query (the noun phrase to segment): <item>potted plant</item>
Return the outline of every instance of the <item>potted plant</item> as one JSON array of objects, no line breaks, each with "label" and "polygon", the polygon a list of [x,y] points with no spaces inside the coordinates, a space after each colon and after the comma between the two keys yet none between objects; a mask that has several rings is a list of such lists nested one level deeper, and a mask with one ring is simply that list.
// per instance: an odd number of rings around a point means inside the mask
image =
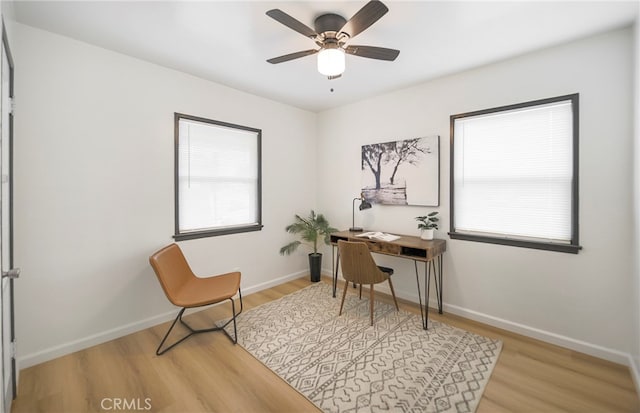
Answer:
[{"label": "potted plant", "polygon": [[310,215],[305,218],[295,215],[295,222],[289,225],[285,228],[288,233],[299,235],[301,239],[291,242],[280,249],[280,255],[288,255],[294,252],[301,245],[305,245],[313,251],[309,255],[310,277],[312,282],[316,282],[320,281],[322,254],[318,252],[318,242],[321,241],[328,245],[330,244],[330,234],[338,230],[333,228],[322,214],[316,214],[312,209]]},{"label": "potted plant", "polygon": [[427,240],[432,240],[434,237],[434,230],[438,228],[438,222],[439,220],[437,211],[435,211],[423,216],[414,217],[419,223],[417,228],[421,230],[421,238]]}]

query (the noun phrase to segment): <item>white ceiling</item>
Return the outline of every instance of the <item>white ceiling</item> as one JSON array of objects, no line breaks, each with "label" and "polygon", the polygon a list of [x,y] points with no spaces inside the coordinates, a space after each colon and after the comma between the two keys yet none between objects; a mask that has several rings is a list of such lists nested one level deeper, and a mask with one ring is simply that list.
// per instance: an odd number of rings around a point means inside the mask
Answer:
[{"label": "white ceiling", "polygon": [[326,1],[258,1],[116,1],[17,1],[12,4],[17,21],[184,72],[238,89],[312,111],[319,111],[349,103],[392,90],[407,87],[440,76],[474,67],[592,34],[631,24],[637,13],[638,1],[519,1],[406,1],[384,0],[390,11],[371,27],[348,43],[393,48],[402,51],[394,63],[347,55],[347,68],[341,79],[329,80],[317,72],[315,55],[275,65],[267,63],[265,59],[316,47],[313,42],[265,15],[266,10],[279,8],[310,27],[318,15],[328,12],[340,14],[348,19],[365,4],[367,0],[342,2]]}]

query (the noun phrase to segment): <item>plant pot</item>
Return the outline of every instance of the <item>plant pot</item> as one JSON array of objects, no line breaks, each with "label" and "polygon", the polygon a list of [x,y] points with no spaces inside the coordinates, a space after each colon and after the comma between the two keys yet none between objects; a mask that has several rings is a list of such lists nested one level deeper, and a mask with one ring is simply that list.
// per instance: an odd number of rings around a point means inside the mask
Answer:
[{"label": "plant pot", "polygon": [[434,238],[434,229],[426,229],[421,231],[421,235],[420,238],[426,240],[433,240]]},{"label": "plant pot", "polygon": [[311,282],[319,282],[321,279],[321,274],[322,254],[318,253],[311,253],[307,256],[309,257],[310,277]]}]

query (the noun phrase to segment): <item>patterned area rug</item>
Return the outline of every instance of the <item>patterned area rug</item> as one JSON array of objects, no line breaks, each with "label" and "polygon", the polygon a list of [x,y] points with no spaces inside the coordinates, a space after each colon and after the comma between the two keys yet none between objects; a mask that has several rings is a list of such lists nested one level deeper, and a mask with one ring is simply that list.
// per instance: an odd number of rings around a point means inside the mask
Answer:
[{"label": "patterned area rug", "polygon": [[502,348],[502,342],[484,337],[435,321],[430,321],[429,330],[422,330],[421,316],[403,311],[397,312],[394,306],[380,302],[375,302],[374,327],[370,326],[368,299],[363,296],[361,301],[356,294],[347,294],[343,315],[338,317],[340,298],[332,298],[331,286],[320,282],[279,299],[244,312],[238,319],[238,343],[325,412],[471,412],[475,411]]}]

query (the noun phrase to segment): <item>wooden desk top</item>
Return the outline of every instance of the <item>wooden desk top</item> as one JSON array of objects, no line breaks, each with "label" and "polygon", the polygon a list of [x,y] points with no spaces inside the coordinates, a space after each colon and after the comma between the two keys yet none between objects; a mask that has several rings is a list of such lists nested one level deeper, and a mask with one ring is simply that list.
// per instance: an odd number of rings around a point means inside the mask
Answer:
[{"label": "wooden desk top", "polygon": [[385,241],[356,236],[369,231],[357,232],[353,232],[346,230],[331,234],[331,243],[337,245],[338,240],[342,240],[362,242],[366,243],[371,251],[377,253],[411,259],[421,261],[429,261],[442,254],[446,251],[446,242],[444,239],[424,240],[419,237],[406,235],[394,234],[401,237],[393,241]]}]

